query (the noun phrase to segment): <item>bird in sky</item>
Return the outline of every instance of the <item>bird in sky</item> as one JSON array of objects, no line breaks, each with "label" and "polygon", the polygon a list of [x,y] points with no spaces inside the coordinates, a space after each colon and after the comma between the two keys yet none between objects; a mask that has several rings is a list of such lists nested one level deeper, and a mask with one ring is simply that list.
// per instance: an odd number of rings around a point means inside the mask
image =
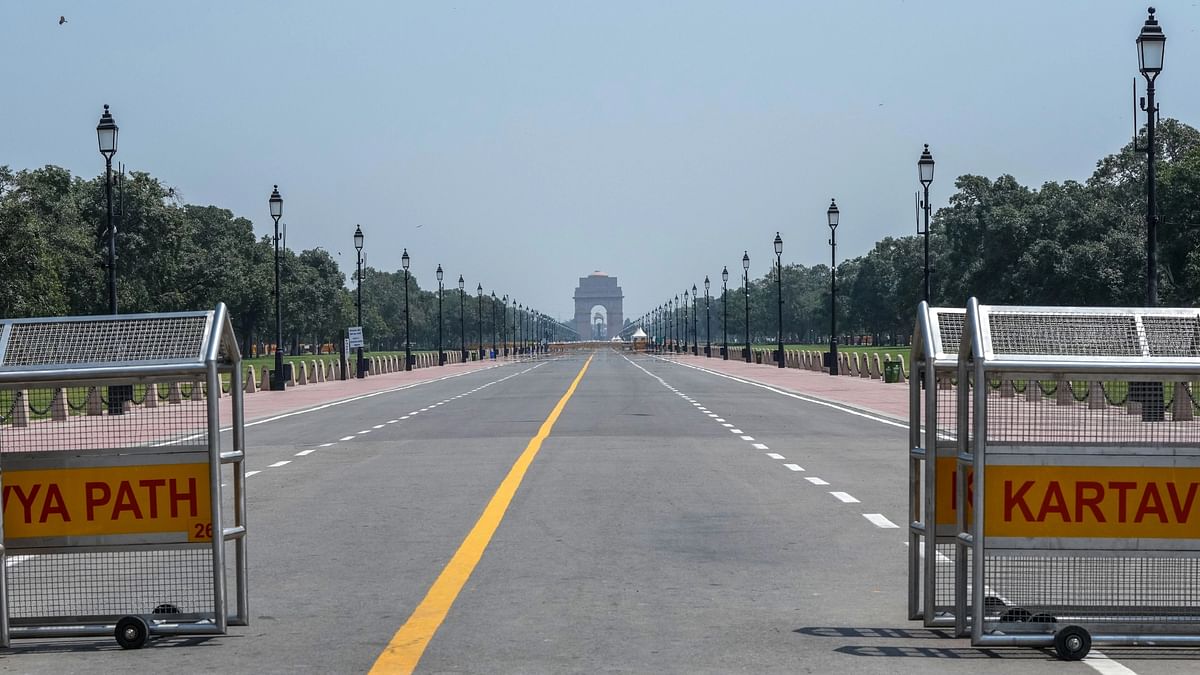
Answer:
[{"label": "bird in sky", "polygon": [[67,22],[67,19],[63,16],[60,15],[58,23],[61,25]]}]

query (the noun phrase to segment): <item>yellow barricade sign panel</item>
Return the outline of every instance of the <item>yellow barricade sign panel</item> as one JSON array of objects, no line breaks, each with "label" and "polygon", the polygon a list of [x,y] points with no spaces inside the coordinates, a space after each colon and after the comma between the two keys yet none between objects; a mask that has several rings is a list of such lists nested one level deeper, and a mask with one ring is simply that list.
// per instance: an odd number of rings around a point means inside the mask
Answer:
[{"label": "yellow barricade sign panel", "polygon": [[212,538],[209,466],[203,462],[79,468],[63,468],[4,471],[2,492],[5,540],[35,538],[41,540],[71,537],[93,537],[153,534],[172,541],[187,542],[207,542]]},{"label": "yellow barricade sign panel", "polygon": [[1200,536],[1200,468],[1172,467],[990,465],[986,471],[985,512],[985,534],[990,537],[1064,538],[1121,538],[1194,539]]}]

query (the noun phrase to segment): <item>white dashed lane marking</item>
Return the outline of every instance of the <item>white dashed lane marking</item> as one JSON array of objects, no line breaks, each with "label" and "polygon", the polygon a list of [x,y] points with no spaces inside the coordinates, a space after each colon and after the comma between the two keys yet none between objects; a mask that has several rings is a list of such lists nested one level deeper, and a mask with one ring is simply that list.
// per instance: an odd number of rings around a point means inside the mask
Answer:
[{"label": "white dashed lane marking", "polygon": [[828,482],[818,477],[806,477],[806,480],[814,485],[824,486],[829,484]]},{"label": "white dashed lane marking", "polygon": [[836,498],[844,503],[860,503],[860,500],[845,492],[835,491],[829,493]]},{"label": "white dashed lane marking", "polygon": [[777,453],[770,452],[765,454],[770,458],[778,460],[782,460],[786,458],[784,456]]},{"label": "white dashed lane marking", "polygon": [[[393,419],[381,424],[374,425],[371,429],[362,430],[353,435],[343,437],[338,440],[342,442],[353,440],[357,437],[382,428],[386,425],[397,423],[421,412],[451,402],[451,400],[461,398],[467,394],[464,393],[431,406],[411,413],[398,419]],[[538,365],[486,384],[471,391],[473,393],[487,387],[528,372],[543,364]],[[318,450],[316,447],[296,452],[294,456],[300,457],[307,456]],[[278,468],[290,464],[293,460],[282,460],[269,465],[267,468]],[[245,472],[246,478],[261,473],[261,469]],[[328,442],[317,446],[323,448],[334,446],[337,442]]]},{"label": "white dashed lane marking", "polygon": [[886,529],[895,529],[900,527],[881,514],[875,513],[866,513],[862,516],[878,527]]},{"label": "white dashed lane marking", "polygon": [[753,446],[755,449],[762,450],[767,450],[768,446],[762,443],[754,443]]},{"label": "white dashed lane marking", "polygon": [[[799,472],[803,472],[805,470],[800,466],[793,463],[788,463],[783,465],[791,471]],[[779,459],[783,459],[780,456]]]}]

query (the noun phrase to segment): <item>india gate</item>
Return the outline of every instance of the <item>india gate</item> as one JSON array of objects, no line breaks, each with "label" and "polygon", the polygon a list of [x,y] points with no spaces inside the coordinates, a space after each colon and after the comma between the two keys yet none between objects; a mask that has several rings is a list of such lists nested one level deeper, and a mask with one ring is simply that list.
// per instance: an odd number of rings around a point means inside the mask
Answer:
[{"label": "india gate", "polygon": [[623,295],[616,278],[599,271],[595,271],[587,277],[580,278],[574,297],[575,303],[575,326],[581,340],[606,340],[619,334],[623,326]]}]

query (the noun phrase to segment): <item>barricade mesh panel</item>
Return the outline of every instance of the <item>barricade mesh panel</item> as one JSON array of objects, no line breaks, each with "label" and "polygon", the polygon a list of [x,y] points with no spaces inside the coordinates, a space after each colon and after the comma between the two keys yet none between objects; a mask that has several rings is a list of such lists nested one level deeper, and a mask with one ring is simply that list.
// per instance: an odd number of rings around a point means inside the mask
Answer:
[{"label": "barricade mesh panel", "polygon": [[947,354],[957,354],[959,350],[965,318],[965,312],[938,312],[938,330],[943,352]]},{"label": "barricade mesh panel", "polygon": [[1200,319],[1194,316],[1144,316],[1142,320],[1148,348],[1149,356],[1166,357],[1200,357]]},{"label": "barricade mesh panel", "polygon": [[1142,355],[1135,317],[1127,314],[1009,313],[993,308],[988,315],[992,352],[997,355],[1082,356],[1138,357]]},{"label": "barricade mesh panel", "polygon": [[[138,385],[132,388],[132,400],[122,406],[128,410],[125,414],[109,414],[112,396],[123,396],[117,388],[105,386],[34,390],[28,390],[27,402],[31,405],[28,426],[0,425],[0,454],[60,450],[88,450],[142,446],[207,445],[207,404],[202,384],[190,381],[158,383],[152,386]],[[147,399],[156,397],[152,406]]]},{"label": "barricade mesh panel", "polygon": [[[991,443],[1014,444],[1068,444],[1073,446],[1090,444],[1111,445],[1117,443],[1188,445],[1200,445],[1200,421],[1187,419],[1194,406],[1191,392],[1179,382],[1155,382],[1149,392],[1137,388],[1146,384],[1108,381],[1059,381],[1013,380],[1002,378],[1012,384],[988,389],[987,441]],[[1148,408],[1156,408],[1161,412],[1157,420],[1144,416]],[[1007,395],[1007,386],[1012,386],[1015,395]],[[1176,396],[1183,397],[1177,404]]]},{"label": "barricade mesh panel", "polygon": [[10,615],[13,619],[32,619],[47,620],[151,613],[160,604],[173,604],[183,613],[213,613],[213,581],[212,550],[207,544],[196,548],[177,550],[146,550],[115,552],[24,555],[9,556],[7,562]]},{"label": "barricade mesh panel", "polygon": [[936,555],[933,561],[927,561],[927,565],[931,562],[936,566],[935,605],[935,611],[942,613],[950,613],[954,611],[955,598],[954,587],[955,577],[954,562],[957,546],[952,543],[938,543],[936,547]]},{"label": "barricade mesh panel", "polygon": [[985,580],[989,593],[1004,601],[1005,606],[990,607],[985,617],[989,622],[1021,616],[1024,609],[1035,615],[1043,612],[1059,622],[1118,623],[1200,623],[1200,557],[1106,557],[1079,555],[1041,555],[1033,556],[988,556],[985,562]]},{"label": "barricade mesh panel", "polygon": [[202,357],[201,350],[205,335],[206,315],[136,319],[14,323],[8,344],[0,365],[7,367],[109,363],[172,360],[198,361]]}]

